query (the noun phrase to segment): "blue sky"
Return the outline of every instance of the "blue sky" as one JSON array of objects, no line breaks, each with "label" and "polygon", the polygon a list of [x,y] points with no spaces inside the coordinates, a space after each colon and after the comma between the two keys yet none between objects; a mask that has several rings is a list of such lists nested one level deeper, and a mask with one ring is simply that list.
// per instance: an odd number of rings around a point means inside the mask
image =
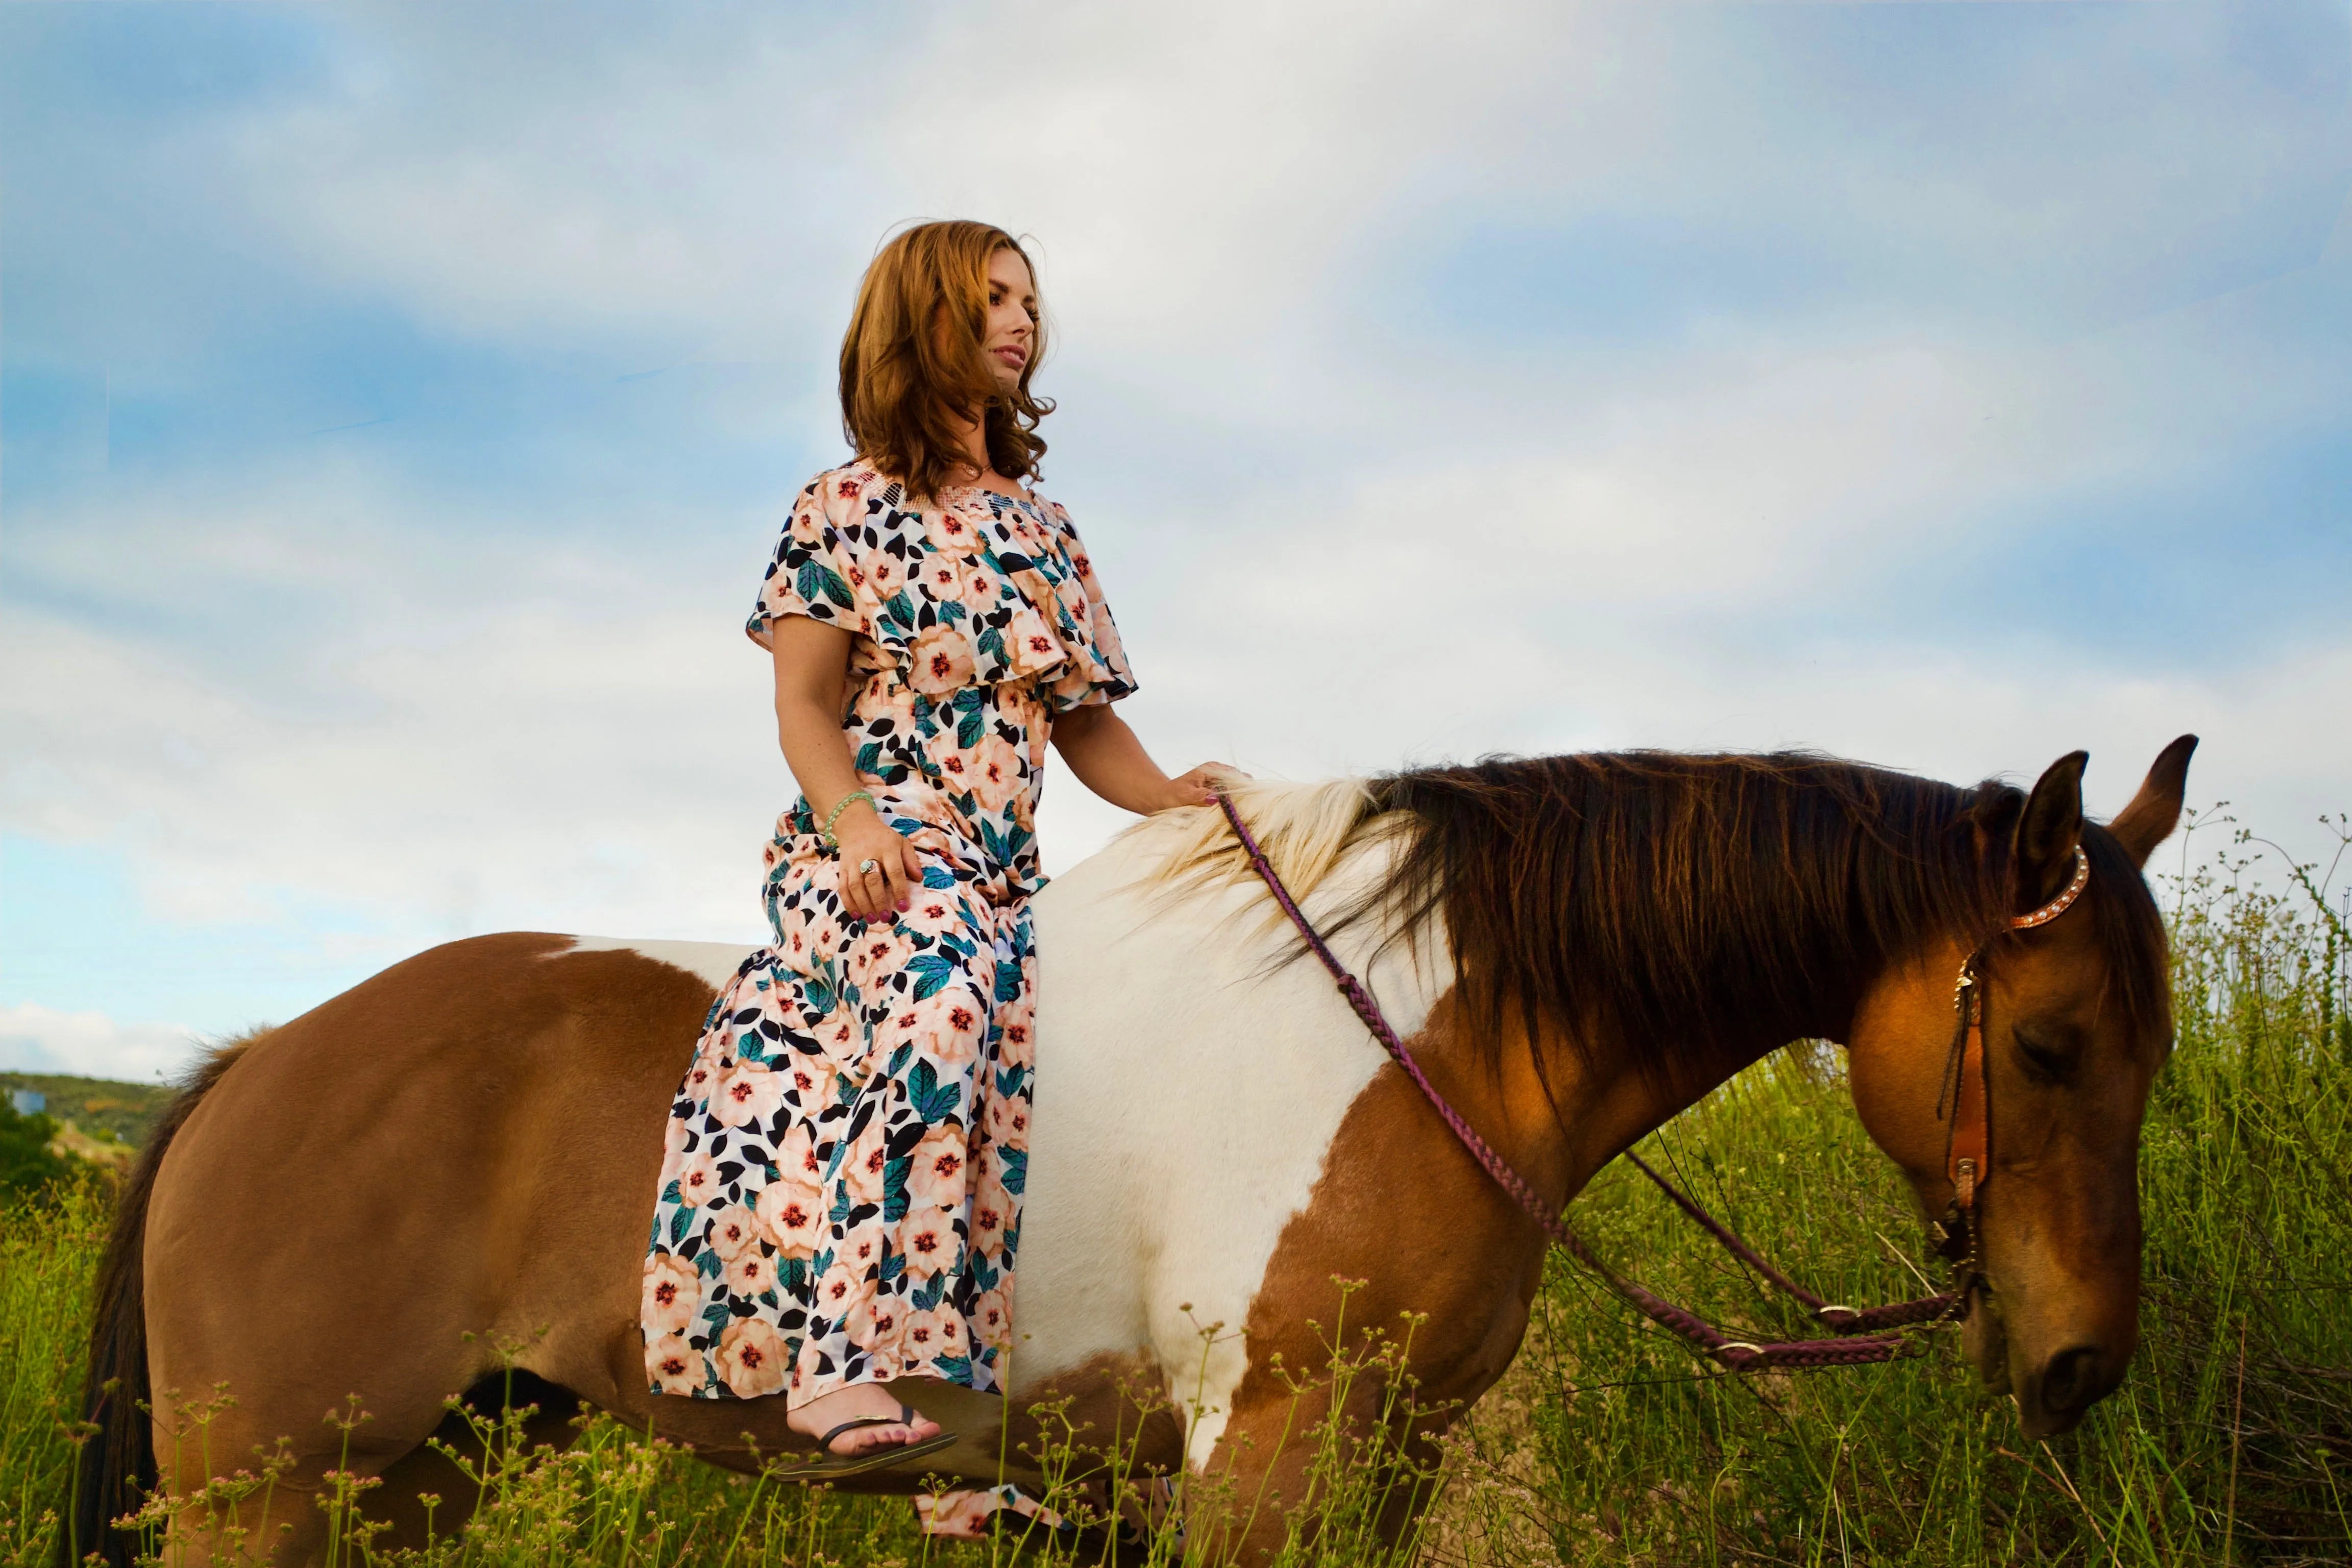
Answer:
[{"label": "blue sky", "polygon": [[[0,1063],[146,1076],[184,1059],[191,1035],[289,1016],[433,941],[497,928],[757,940],[757,851],[788,790],[741,616],[791,491],[841,454],[830,367],[859,268],[895,223],[974,215],[1035,236],[1055,328],[1047,484],[1086,528],[1145,681],[1129,713],[1159,756],[1307,777],[1502,750],[1810,744],[1951,778],[2029,774],[2075,744],[2093,749],[2092,805],[2112,812],[2173,733],[2204,733],[2194,791],[2305,849],[2315,815],[2352,805],[2352,5],[2265,4],[960,6],[5,5],[0,26]],[[1075,860],[1121,820],[1058,778],[1045,808],[1049,864]]]}]

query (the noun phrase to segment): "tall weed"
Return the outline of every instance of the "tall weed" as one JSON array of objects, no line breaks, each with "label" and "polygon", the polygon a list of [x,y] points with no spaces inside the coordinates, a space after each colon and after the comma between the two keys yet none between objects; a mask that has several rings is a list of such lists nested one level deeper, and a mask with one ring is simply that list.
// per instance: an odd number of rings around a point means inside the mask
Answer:
[{"label": "tall weed", "polygon": [[80,1371],[88,1342],[91,1287],[110,1213],[111,1186],[94,1174],[0,1205],[0,1568],[50,1568],[76,1458]]},{"label": "tall weed", "polygon": [[[2339,1249],[2352,1219],[2352,941],[2318,867],[2266,888],[2247,874],[2260,842],[2241,837],[2229,854],[2164,879],[2172,935],[2178,1044],[2150,1104],[2140,1171],[2147,1229],[2142,1348],[2126,1383],[2067,1438],[2027,1444],[2006,1402],[1983,1398],[1948,1332],[1906,1361],[1808,1373],[1732,1376],[1707,1368],[1555,1253],[1518,1362],[1445,1444],[1443,1495],[1418,1536],[1383,1552],[1373,1524],[1398,1495],[1435,1479],[1394,1436],[1419,1415],[1398,1337],[1333,1326],[1327,1363],[1297,1375],[1300,1417],[1285,1439],[1304,1445],[1319,1527],[1295,1526],[1280,1560],[1289,1568],[1350,1568],[1413,1558],[1438,1563],[2111,1564],[2352,1563],[2352,1275]],[[1123,1511],[1135,1561],[1177,1562],[1186,1543],[1141,1507],[1151,1490],[1131,1467],[1101,1478],[1095,1435],[1044,1416],[1051,1519],[1018,1521],[984,1546],[926,1541],[905,1502],[800,1487],[782,1463],[755,1478],[721,1473],[603,1416],[583,1419],[562,1450],[536,1442],[527,1411],[459,1411],[448,1454],[472,1479],[438,1501],[429,1547],[392,1553],[365,1520],[370,1483],[345,1472],[326,1491],[337,1562],[434,1568],[819,1568],[823,1565],[1091,1562]],[[1928,1283],[1908,1194],[1856,1123],[1832,1053],[1796,1050],[1749,1071],[1652,1140],[1644,1151],[1742,1233],[1832,1299],[1863,1303],[1919,1293]],[[0,1218],[0,1568],[50,1563],[75,1451],[72,1409],[106,1194],[83,1187]],[[1577,1203],[1579,1229],[1668,1294],[1758,1339],[1807,1333],[1807,1321],[1695,1230],[1638,1176],[1615,1166]],[[1329,1416],[1335,1395],[1370,1390],[1381,1416],[1360,1426]]]}]

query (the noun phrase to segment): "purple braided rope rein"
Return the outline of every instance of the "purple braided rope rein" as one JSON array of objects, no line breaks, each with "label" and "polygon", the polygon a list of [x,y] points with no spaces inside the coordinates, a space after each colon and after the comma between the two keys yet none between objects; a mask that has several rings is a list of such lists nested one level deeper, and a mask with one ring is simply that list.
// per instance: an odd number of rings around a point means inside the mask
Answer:
[{"label": "purple braided rope rein", "polygon": [[1229,797],[1220,793],[1218,802],[1255,871],[1363,1023],[1486,1172],[1551,1239],[1601,1276],[1611,1288],[1653,1321],[1688,1340],[1730,1370],[1796,1369],[1881,1363],[1902,1353],[1908,1342],[1899,1334],[1869,1331],[1942,1320],[1960,1303],[1958,1293],[1947,1293],[1863,1310],[1831,1303],[1793,1283],[1630,1151],[1625,1156],[1716,1239],[1774,1285],[1811,1310],[1839,1339],[1761,1342],[1732,1339],[1696,1316],[1614,1272],[1553,1213],[1530,1185],[1480,1136],[1432,1085],[1365,987],[1334,953],[1299,908]]}]

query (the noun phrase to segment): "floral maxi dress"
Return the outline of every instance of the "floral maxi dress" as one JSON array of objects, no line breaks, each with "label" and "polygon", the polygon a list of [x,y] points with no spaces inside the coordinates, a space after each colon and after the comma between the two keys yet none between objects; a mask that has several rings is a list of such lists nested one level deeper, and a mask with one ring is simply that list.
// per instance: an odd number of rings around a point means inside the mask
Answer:
[{"label": "floral maxi dress", "polygon": [[671,1112],[641,1300],[647,1371],[655,1392],[717,1399],[788,1393],[795,1405],[855,1384],[922,1375],[996,1392],[1010,1322],[1032,1094],[1034,966],[1028,900],[1042,886],[1034,820],[1053,716],[1134,690],[1115,626],[1077,534],[1061,507],[961,486],[918,508],[896,481],[861,462],[820,476],[800,494],[747,628],[764,646],[778,617],[800,614],[855,633],[842,722],[858,775],[885,821],[917,846],[924,870],[909,912],[862,926],[843,912],[839,861],[804,797],[784,813],[766,854],[765,900],[775,944],[751,954],[717,1000]]}]

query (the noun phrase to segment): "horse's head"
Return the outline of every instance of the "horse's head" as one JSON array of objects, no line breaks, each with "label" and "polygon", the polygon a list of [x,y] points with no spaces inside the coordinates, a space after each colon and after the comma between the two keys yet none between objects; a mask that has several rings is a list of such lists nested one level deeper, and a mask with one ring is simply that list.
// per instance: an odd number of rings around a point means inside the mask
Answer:
[{"label": "horse's head", "polygon": [[[2082,818],[2080,752],[2054,763],[2006,827],[2018,915],[2044,907],[2065,892],[2084,851],[2090,881],[2063,915],[1990,939],[1979,966],[1989,1163],[1976,1202],[1966,1342],[1989,1389],[2013,1394],[2024,1433],[2037,1438],[2066,1431],[2120,1382],[2137,1344],[2141,1232],[2137,1181],[2137,1141],[2147,1093],[2171,1042],[2160,921],[2138,869],[2178,823],[2193,737],[2182,737],[2162,752],[2130,805],[2104,829]],[[1957,1195],[1948,1170],[1958,1068],[1956,980],[1983,933],[1954,933],[1948,942],[1884,973],[1863,996],[1848,1040],[1854,1103],[1874,1140],[1905,1169],[1929,1216],[1946,1216]]]}]

